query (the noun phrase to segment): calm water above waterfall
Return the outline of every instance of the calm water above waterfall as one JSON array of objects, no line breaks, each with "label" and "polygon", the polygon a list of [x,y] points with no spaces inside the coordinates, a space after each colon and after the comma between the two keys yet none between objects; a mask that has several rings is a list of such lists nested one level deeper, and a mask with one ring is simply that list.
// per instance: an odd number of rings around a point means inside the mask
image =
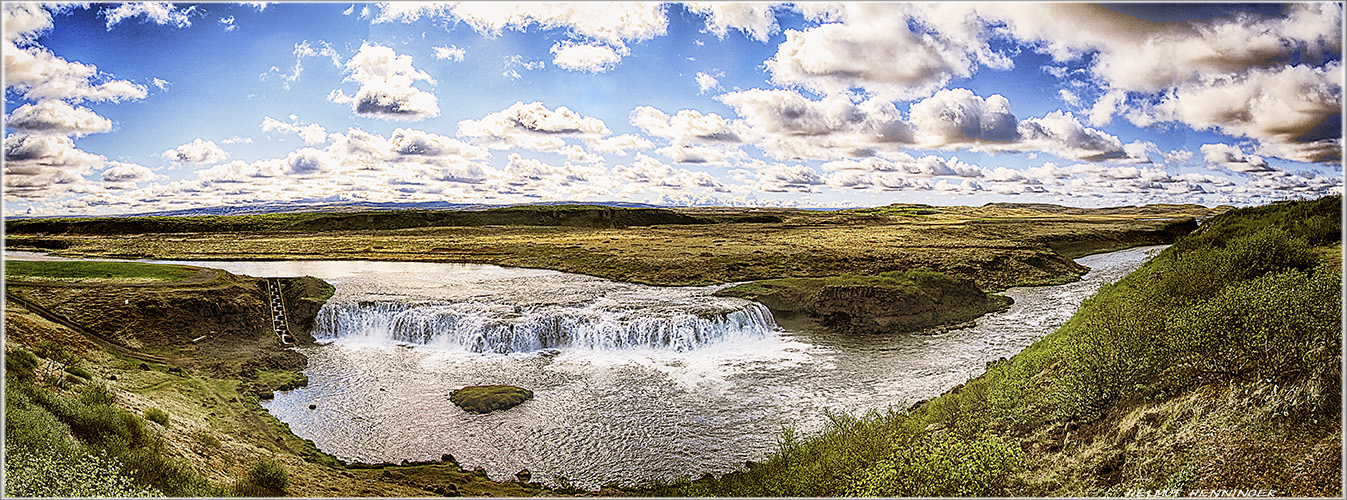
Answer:
[{"label": "calm water above waterfall", "polygon": [[[1065,322],[1085,297],[1136,268],[1159,247],[1090,256],[1077,261],[1093,269],[1081,281],[1061,286],[1011,289],[1005,293],[1016,301],[1010,310],[980,318],[976,327],[932,335],[861,338],[779,329],[765,308],[748,301],[710,297],[716,287],[680,288],[648,287],[550,271],[453,264],[369,262],[191,262],[254,276],[314,275],[337,285],[337,293],[321,313],[316,336],[329,344],[300,350],[309,357],[309,387],[282,393],[264,405],[297,434],[342,459],[369,462],[436,459],[449,452],[468,468],[483,466],[493,478],[504,479],[527,467],[537,480],[552,483],[560,476],[581,487],[728,472],[750,460],[761,461],[773,448],[784,424],[809,434],[824,428],[824,409],[856,413],[907,405],[936,395],[982,372],[987,361],[1012,355]],[[508,411],[471,416],[450,403],[447,395],[458,387],[483,384],[512,384],[534,390],[535,399]]]}]

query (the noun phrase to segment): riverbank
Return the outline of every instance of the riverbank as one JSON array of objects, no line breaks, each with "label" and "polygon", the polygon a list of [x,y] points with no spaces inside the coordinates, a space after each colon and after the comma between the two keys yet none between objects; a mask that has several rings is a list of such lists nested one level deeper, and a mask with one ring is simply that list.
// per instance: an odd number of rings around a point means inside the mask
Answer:
[{"label": "riverbank", "polygon": [[[730,330],[701,330],[697,344],[661,341],[656,346],[642,343],[668,330],[652,319],[677,309],[695,313],[714,327],[713,304],[738,302],[706,297],[710,289],[681,290],[602,282],[581,276],[444,264],[382,265],[356,263],[338,272],[332,263],[215,263],[240,273],[318,273],[341,285],[330,313],[338,306],[368,304],[361,315],[343,313],[340,329],[325,326],[323,337],[333,343],[301,351],[309,358],[308,387],[279,394],[264,406],[299,434],[341,458],[364,461],[426,460],[447,450],[463,463],[486,468],[493,479],[507,479],[526,467],[536,480],[596,490],[611,483],[628,486],[688,475],[729,473],[749,461],[762,461],[772,450],[783,425],[807,434],[822,431],[829,421],[822,409],[848,413],[908,405],[935,396],[981,372],[986,362],[1013,355],[1064,321],[1088,294],[1139,266],[1154,250],[1142,248],[1081,258],[1079,262],[1092,270],[1079,281],[1058,286],[1017,288],[1003,292],[1016,301],[1007,311],[982,317],[974,327],[920,335],[850,335],[786,326],[783,331],[760,330],[757,323],[740,323]],[[482,344],[455,342],[489,321],[493,311],[513,312],[522,307],[527,318],[507,320],[518,331],[552,323],[566,328],[537,332],[547,338],[568,337],[581,340],[576,347],[533,353],[528,346],[509,355],[474,353]],[[535,398],[507,412],[480,418],[460,411],[449,401],[449,390],[460,386],[508,384],[534,390]],[[569,310],[542,310],[525,305],[536,297],[591,296],[596,303],[613,303],[604,296],[650,307],[649,313],[614,314],[565,300]],[[384,307],[426,301],[422,286],[432,297],[444,290],[469,297],[492,289],[492,307]],[[437,338],[420,335],[421,325],[454,324],[463,325]],[[519,345],[492,334],[492,344]],[[599,322],[607,325],[601,332],[588,327]],[[565,319],[583,317],[594,321],[572,322]],[[499,285],[471,281],[497,279]]]},{"label": "riverbank", "polygon": [[[1049,245],[1069,235],[1097,250],[1165,241],[1191,223],[1191,219],[1156,220],[1155,213],[1063,215],[1013,209],[955,209],[946,211],[897,209],[818,214],[783,212],[781,225],[750,218],[712,224],[618,228],[519,226],[358,231],[324,236],[283,233],[140,234],[121,237],[77,235],[19,235],[6,241],[7,248],[64,248],[56,254],[78,256],[181,258],[276,258],[297,241],[301,248],[325,248],[297,256],[349,258],[468,261],[478,257],[500,264],[527,262],[591,270],[592,275],[630,276],[668,284],[681,280],[708,280],[683,256],[689,245],[704,251],[692,260],[710,262],[705,274],[721,282],[779,271],[795,276],[888,269],[917,262],[941,267],[990,291],[1012,284],[1039,284],[1068,281],[1084,271]],[[184,364],[176,357],[196,346],[173,347],[188,332],[205,324],[182,323],[186,329],[166,339],[130,337],[129,353],[84,343],[74,359],[41,345],[52,339],[78,339],[81,333],[16,306],[6,315],[7,333],[31,336],[8,344],[7,348],[47,353],[36,358],[47,377],[17,381],[13,387],[31,387],[37,404],[15,408],[14,415],[40,415],[33,421],[64,421],[40,400],[75,397],[86,387],[97,387],[114,377],[124,386],[111,388],[114,405],[146,420],[166,407],[171,425],[149,426],[163,438],[159,446],[207,474],[203,483],[172,473],[163,491],[187,494],[217,494],[250,477],[253,464],[274,462],[290,472],[287,494],[318,496],[341,494],[411,496],[429,493],[522,496],[564,493],[515,483],[488,481],[484,474],[464,471],[451,463],[349,468],[297,437],[257,405],[258,381],[280,387],[300,384],[294,362],[265,354],[250,378],[246,363],[220,370],[197,362],[207,355]],[[69,288],[38,295],[69,307],[65,312],[118,332],[114,316],[98,319],[100,306],[117,307],[114,295],[91,294],[102,305],[82,309]],[[179,427],[175,414],[209,422],[209,428]],[[199,300],[162,294],[155,298],[159,307]],[[172,324],[143,325],[154,333],[172,330]],[[448,244],[467,251],[434,251]],[[311,289],[310,285],[297,284],[286,288]],[[683,250],[672,258],[669,248]],[[94,378],[72,374],[83,370]],[[576,247],[577,240],[594,246]]]},{"label": "riverbank", "polygon": [[1037,204],[991,204],[981,207],[942,207],[910,205],[831,211],[768,209],[629,209],[588,206],[539,207],[473,212],[404,211],[345,214],[279,214],[259,216],[38,219],[7,221],[6,249],[47,251],[59,257],[168,260],[361,260],[403,262],[455,262],[556,270],[632,283],[666,286],[694,286],[758,281],[832,279],[922,270],[948,277],[920,283],[970,282],[983,292],[981,298],[958,294],[960,307],[939,307],[920,318],[897,318],[880,303],[882,298],[900,296],[922,302],[942,296],[949,287],[934,286],[911,293],[881,284],[866,289],[833,289],[855,300],[854,307],[838,308],[820,302],[817,293],[787,294],[792,300],[766,299],[776,313],[807,312],[819,317],[848,315],[852,320],[835,322],[838,332],[892,323],[901,327],[890,332],[959,323],[1000,307],[998,299],[988,295],[1010,287],[1058,284],[1075,280],[1087,270],[1070,260],[1081,256],[1144,245],[1166,244],[1198,227],[1195,221],[1229,209],[1184,205],[1083,209]]},{"label": "riverbank", "polygon": [[[12,267],[7,275],[5,319],[7,493],[62,496],[120,496],[148,492],[179,496],[283,495],[302,496],[411,496],[442,495],[531,496],[546,492],[540,485],[491,482],[484,473],[461,469],[452,458],[419,464],[348,465],[317,449],[312,442],[297,437],[259,404],[275,392],[305,385],[305,357],[284,347],[270,329],[261,280],[210,269],[129,263],[42,262]],[[281,279],[290,327],[300,344],[312,345],[313,317],[332,292],[331,287],[313,278]],[[63,470],[86,470],[92,466],[106,472],[89,476],[65,477]],[[282,485],[277,489],[258,489],[260,484]],[[121,473],[132,483],[119,484]]]},{"label": "riverbank", "polygon": [[[844,379],[858,381],[869,380],[873,377],[882,373],[892,373],[899,379],[906,381],[907,385],[919,384],[913,387],[925,387],[929,385],[933,387],[946,387],[965,379],[968,375],[962,375],[964,368],[944,367],[944,363],[931,364],[917,361],[903,354],[908,348],[894,348],[907,343],[900,337],[885,343],[886,346],[873,346],[865,349],[879,353],[893,353],[884,355],[887,361],[877,362],[863,362],[856,366],[846,365],[838,367],[844,375]],[[185,387],[172,382],[186,383],[190,381],[209,379],[227,379],[222,381],[217,380],[207,384],[207,389],[214,390],[210,387],[217,384],[223,384],[226,391],[233,391],[237,383],[228,381],[229,377],[201,376],[189,367],[187,371],[188,376],[184,378],[174,377],[165,377],[153,379],[153,384],[165,384],[155,388],[157,401],[171,401],[162,407],[168,408],[171,415],[179,415],[179,411],[184,407],[189,409],[196,406],[200,403],[197,399],[203,399],[212,405],[210,410],[223,415],[247,411],[256,412],[258,417],[262,418],[265,424],[276,425],[275,420],[271,419],[271,415],[264,413],[259,409],[250,405],[245,408],[234,408],[235,405],[227,404],[214,405],[218,403],[226,402],[237,396],[234,392],[224,392],[217,394],[205,392],[203,388],[194,385]],[[346,469],[341,467],[339,463],[335,465],[336,469],[332,469],[328,466],[320,466],[310,462],[317,462],[321,464],[316,458],[302,458],[297,462],[281,460],[283,468],[290,471],[292,480],[298,485],[331,484],[346,491],[363,491],[368,485],[362,486],[348,479],[341,479],[330,477],[334,470],[339,472]],[[446,481],[453,482],[448,479],[440,480],[429,480],[435,477],[452,477],[445,474],[456,470],[454,464],[436,464],[410,464],[405,468],[399,468],[391,469],[395,472],[403,471],[395,475],[403,485],[415,486],[419,480],[423,491],[435,491],[429,488],[445,488]],[[253,263],[242,262],[233,264],[223,263],[215,263],[235,272],[252,274],[256,273],[260,276],[277,276],[308,272],[303,270],[303,263],[296,263],[288,265],[282,265],[282,263]],[[440,457],[441,453],[448,451],[461,458],[465,456],[469,459],[464,463],[483,464],[481,457],[464,449],[465,443],[454,442],[444,443],[443,447],[436,449],[432,447],[433,453],[394,454],[391,459],[386,456],[382,458],[373,458],[373,461],[391,460],[396,463],[406,456],[412,460],[424,460],[428,457]],[[275,416],[282,417],[287,422],[296,423],[295,415],[301,416],[301,423],[304,419],[313,418],[308,416],[324,412],[333,411],[343,398],[330,402],[326,402],[322,400],[313,400],[300,395],[295,409],[298,413],[291,415],[287,409],[277,413],[272,409]],[[527,468],[535,471],[534,480],[546,480],[555,479],[556,471],[546,466],[541,462],[530,460],[515,464],[486,463],[492,471],[492,477],[500,479],[498,475],[503,471],[512,474],[518,469]],[[391,379],[376,384],[372,387],[367,377],[355,377],[364,381],[360,386],[369,386],[370,393],[368,398],[363,397],[359,399],[370,401],[381,401],[387,399],[386,395],[392,395],[402,390],[401,386],[407,386],[410,380],[395,376]],[[789,393],[805,397],[802,401],[810,401],[810,392],[817,393],[820,387],[835,387],[821,378],[822,373],[817,373],[817,368],[808,369],[802,372],[801,367],[797,367],[791,372],[805,377],[812,382],[798,389],[786,389]],[[541,378],[528,383],[529,387],[545,388],[546,400],[555,400],[559,397],[563,400],[569,400],[600,401],[602,397],[574,395],[564,395],[569,393],[564,389],[558,392],[556,387],[549,387],[550,382],[544,382],[540,384],[540,381],[553,381],[557,380],[555,376],[540,373]],[[964,341],[959,340],[965,336],[961,334],[937,341],[944,343],[937,347],[935,349],[950,356],[962,349],[961,345],[966,344],[978,346],[973,349],[978,352],[984,352],[990,345],[975,338]],[[672,367],[677,366],[682,366],[694,363],[699,366],[698,371],[699,373],[705,370],[706,366],[704,362],[708,356],[716,356],[717,349],[712,352],[702,351],[690,353],[686,356],[675,356],[668,359],[662,358],[656,365],[667,364]],[[798,415],[793,411],[789,414],[797,416],[781,421],[785,423],[802,424],[812,427],[813,424],[803,424],[806,422],[817,420],[819,416],[816,409],[820,405],[827,407],[836,407],[836,402],[819,401],[812,404],[806,404],[807,408],[799,409],[804,412]],[[588,475],[577,474],[573,471],[567,471],[566,475],[575,480],[584,479],[584,488],[593,488],[601,494],[621,494],[621,490],[609,488],[600,488],[608,479],[600,478],[596,480]],[[435,276],[431,268],[437,266],[432,264],[424,264],[420,265],[413,265],[405,271],[419,277],[429,285],[451,283]],[[866,398],[857,399],[850,397],[845,400],[864,408],[881,407],[892,403],[894,397],[878,397],[873,396]],[[741,402],[752,405],[751,401],[765,390],[773,394],[780,391],[772,389],[757,383],[752,383],[747,385],[747,393],[732,398],[746,398]],[[773,434],[780,426],[774,423],[766,423],[764,427],[755,433],[764,446],[770,446],[770,442],[774,439]],[[644,382],[634,381],[629,384],[620,384],[613,388],[624,392],[641,386],[641,391],[649,391],[656,388],[645,382],[649,381],[649,374],[639,375]],[[312,272],[316,272],[320,269],[341,270],[337,273],[344,275],[354,273],[363,275],[367,272],[356,269],[351,269],[346,266],[330,267],[338,262],[331,263],[318,263]],[[492,377],[490,370],[483,370],[489,366],[493,366],[505,360],[485,361],[479,364],[478,368],[469,367],[473,377]],[[460,427],[455,427],[457,418],[451,415],[447,416],[436,416],[433,420],[439,423],[448,422],[450,426],[458,430],[448,433],[450,434],[457,432],[471,432],[476,426]],[[583,359],[578,359],[571,362],[559,359],[557,360],[562,362],[557,366],[561,373],[572,373],[572,369],[589,364]],[[731,442],[742,441],[741,437],[746,428],[740,425],[731,425],[725,429]],[[196,443],[193,439],[200,439],[197,434],[178,434],[175,439],[183,439],[183,447],[190,448],[194,446],[200,447],[200,443]],[[320,365],[318,371],[310,376],[316,376],[320,386],[317,390],[321,393],[327,393],[331,394],[330,389],[322,389],[325,372],[329,369]],[[863,390],[871,385],[865,382],[861,382],[851,389],[838,390],[831,389],[825,392],[841,394],[852,394],[855,389]],[[389,363],[371,361],[369,362],[359,362],[360,366],[385,366],[401,366],[407,363],[400,361],[396,361]],[[843,359],[852,359],[854,355],[838,353],[842,358],[830,361],[821,360],[817,367],[834,366]],[[724,414],[728,407],[719,406],[718,409],[707,409],[703,411],[695,411],[690,414],[710,415],[715,414]],[[662,475],[654,477],[669,477],[676,476],[685,467],[690,467],[694,472],[698,468],[688,464],[682,464],[669,471],[669,475]],[[937,376],[938,380],[932,380],[924,383],[917,380],[927,377],[934,373],[946,373],[950,368],[954,368],[954,372],[950,372],[948,377],[944,376]],[[338,375],[339,379],[336,383],[340,386],[344,387],[343,392],[351,390],[348,386],[352,379],[343,375]],[[725,463],[712,469],[718,472],[730,470],[738,463],[742,463],[743,457],[737,462],[731,461],[726,470]],[[384,476],[378,473],[371,473],[359,477],[362,481],[379,480]],[[493,274],[499,271],[465,269],[461,272],[468,276],[484,272]],[[485,476],[476,476],[475,480],[471,474],[464,473],[464,475],[458,477],[474,481],[481,480],[483,485],[487,485]],[[874,373],[869,373],[869,369],[889,365],[903,368],[896,371],[884,369]],[[175,372],[169,372],[170,365],[158,365],[151,361],[150,366],[168,374],[172,374]],[[539,275],[539,271],[516,270],[507,275]],[[736,413],[749,420],[743,423],[752,422],[757,419],[752,411]],[[296,322],[304,321],[303,315],[291,308],[290,318]],[[674,390],[668,394],[676,398],[686,390],[676,385],[668,388]],[[1019,291],[1012,291],[1021,301],[1021,305],[1035,302],[1027,298]],[[741,359],[744,354],[737,351],[730,351],[722,354],[730,356],[726,359]],[[409,350],[390,347],[392,353],[405,353],[411,357],[417,350]],[[111,263],[107,270],[116,271],[115,266],[145,266],[141,264]],[[179,297],[169,292],[165,297],[174,302],[188,302],[181,299],[188,295]],[[372,422],[384,423],[386,421],[396,427],[396,421],[382,417],[376,417]],[[517,380],[519,373],[512,369],[507,369],[505,373],[513,373],[504,381]],[[1086,285],[1092,282],[1098,283],[1099,277],[1088,279],[1080,283],[1074,283],[1069,286]],[[137,373],[128,374],[124,373],[119,376],[126,381],[136,380]],[[645,421],[641,424],[634,424],[647,428],[661,428],[650,421]],[[595,414],[590,410],[577,410],[573,411],[567,410],[567,414]],[[439,410],[419,409],[413,412],[421,416],[429,415],[429,412]],[[429,401],[430,407],[443,406],[447,405],[447,401]],[[935,339],[929,338],[912,340],[922,345],[928,344]],[[765,450],[755,451],[750,458],[754,460],[759,460]],[[707,423],[716,429],[725,425],[722,419],[715,419],[720,423]],[[309,431],[304,431],[301,435],[323,441]],[[315,358],[310,356],[309,363],[312,367],[313,359],[325,360],[331,356],[325,355]],[[393,409],[380,404],[374,404],[381,412]],[[934,395],[936,389],[930,390],[917,390],[918,393]],[[290,433],[289,426],[281,425],[279,432]],[[218,438],[227,443],[235,440],[217,434]],[[651,290],[658,293],[672,292],[671,290],[660,288]],[[683,420],[674,418],[671,423],[681,427]],[[455,487],[460,491],[470,491],[468,486],[459,485]],[[122,366],[133,372],[140,370],[133,365]],[[132,412],[138,415],[145,411],[148,407],[143,407]],[[511,483],[505,481],[503,488],[507,491],[512,487]],[[376,430],[371,427],[362,427],[366,434]],[[493,490],[478,485],[477,490],[489,492]],[[313,495],[319,496],[335,494],[331,492],[321,493],[309,493]],[[311,282],[315,280],[293,280],[293,283],[298,284],[305,282]],[[351,469],[359,476],[361,471],[368,470],[364,468]],[[555,490],[547,490],[545,494],[552,495],[560,494]],[[695,377],[703,377],[711,375],[712,379],[719,378],[711,374],[704,373]],[[323,445],[325,449],[341,449],[338,447],[331,447],[331,443]],[[406,283],[394,280],[389,283],[403,283],[399,289],[405,289]],[[284,459],[288,454],[283,451],[275,455]],[[786,347],[794,349],[800,347],[793,343],[788,343]],[[614,284],[619,288],[626,290],[630,285]],[[233,277],[232,279],[257,281],[251,278]],[[167,293],[171,287],[161,289],[155,293]],[[1004,351],[1007,355],[1020,349],[1016,347],[1010,350]],[[520,360],[521,365],[533,365],[527,360]],[[899,397],[903,401],[911,401],[915,399],[910,397]],[[571,279],[577,279],[581,282],[585,282],[586,278],[577,276]],[[247,457],[250,459],[268,456],[263,454]],[[758,344],[752,345],[752,351],[759,352]],[[284,440],[289,441],[293,439],[300,441],[292,436],[285,436]],[[389,266],[376,266],[369,269],[380,268],[388,270]],[[591,424],[578,425],[583,428],[593,428]],[[293,304],[291,297],[287,296],[286,304]],[[411,393],[421,392],[419,389],[409,388]],[[308,407],[313,403],[317,403],[317,410]],[[557,434],[549,432],[545,434],[558,438]],[[202,273],[187,272],[186,275],[198,275]],[[226,479],[216,478],[216,484],[220,483]],[[453,270],[456,266],[439,266]],[[388,387],[389,393],[381,392],[384,387]],[[504,437],[496,433],[494,440]],[[797,357],[786,352],[786,356],[790,358]],[[732,368],[732,371],[738,372],[743,368]],[[361,455],[352,455],[348,453],[342,456],[352,457]],[[685,409],[689,405],[679,404],[678,406]],[[599,390],[601,394],[606,394],[609,390]],[[627,408],[623,413],[629,413],[633,409]],[[1064,309],[1064,307],[1051,307],[1050,309]],[[439,373],[439,369],[431,369],[432,372]],[[394,396],[394,400],[400,400],[401,396]],[[539,470],[552,472],[539,474]],[[472,294],[477,292],[466,291],[462,293]],[[696,473],[706,472],[705,467]],[[454,379],[454,375],[447,375],[449,379]],[[787,385],[794,386],[799,385],[792,382]],[[261,442],[269,442],[274,439],[266,439]],[[402,407],[408,406],[404,403],[397,406]],[[659,431],[659,435],[666,435],[663,431]],[[308,486],[297,486],[297,488],[308,488]],[[291,329],[297,333],[303,330]],[[977,361],[976,365],[980,367],[981,361]],[[374,392],[375,386],[379,388],[378,392]],[[526,413],[539,410],[525,410]],[[325,365],[326,361],[320,361],[321,365]],[[775,366],[775,361],[767,364]],[[361,460],[371,460],[367,456]],[[300,429],[305,424],[301,424],[296,430]],[[704,398],[697,397],[693,400],[699,400]],[[10,329],[11,333],[15,331],[14,327]],[[963,354],[954,357],[963,358]],[[741,366],[737,361],[734,366]],[[1088,264],[1093,268],[1096,264]],[[76,307],[72,303],[69,307]],[[438,384],[437,388],[445,384]],[[285,398],[292,398],[288,394]],[[194,417],[195,413],[188,413]],[[237,473],[244,473],[240,469]],[[1035,320],[1039,319],[1036,313]],[[310,443],[305,446],[314,446]],[[200,448],[208,451],[209,448]],[[602,417],[598,422],[603,422]],[[593,490],[588,493],[593,495]],[[251,273],[248,269],[254,269]],[[214,270],[210,274],[215,275]],[[232,378],[240,378],[241,375]],[[849,386],[855,384],[843,384]],[[275,405],[269,405],[269,409]],[[699,459],[697,463],[703,463]],[[217,467],[221,464],[213,464]],[[378,289],[371,289],[377,292]],[[840,389],[843,386],[836,386]],[[261,294],[260,289],[257,294]],[[916,376],[919,372],[921,376]],[[399,266],[390,266],[394,268]],[[550,274],[545,272],[541,274]],[[705,291],[700,293],[709,293]],[[1058,294],[1049,294],[1055,296]],[[1017,344],[1021,346],[1026,344]],[[485,381],[490,379],[481,379]],[[577,476],[586,476],[582,478]]]},{"label": "riverbank", "polygon": [[936,398],[901,411],[837,417],[827,431],[806,438],[787,433],[769,461],[722,477],[710,477],[639,491],[660,496],[1151,496],[1162,492],[1263,491],[1275,496],[1341,496],[1341,197],[1336,197],[1236,210],[1210,220],[1198,233],[1186,236],[1137,271],[1088,300],[1065,326],[1007,360],[988,364],[987,372]]}]

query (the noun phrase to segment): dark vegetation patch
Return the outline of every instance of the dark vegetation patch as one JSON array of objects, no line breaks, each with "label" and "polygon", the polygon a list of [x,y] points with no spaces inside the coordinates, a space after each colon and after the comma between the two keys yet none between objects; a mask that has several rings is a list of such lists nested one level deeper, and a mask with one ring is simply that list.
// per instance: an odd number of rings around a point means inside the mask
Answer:
[{"label": "dark vegetation patch", "polygon": [[[8,234],[118,235],[156,233],[269,232],[293,232],[391,230],[426,227],[474,227],[498,225],[557,226],[599,228],[616,228],[662,224],[705,224],[717,220],[690,216],[666,209],[648,208],[619,208],[594,205],[539,205],[496,208],[476,211],[419,210],[342,213],[295,213],[225,216],[159,216],[137,217],[29,219],[5,221]],[[50,249],[52,243],[42,243]]]},{"label": "dark vegetation patch", "polygon": [[43,379],[38,370],[37,357],[23,350],[11,350],[6,353],[6,496],[146,496],[164,494],[171,496],[214,496],[218,493],[192,469],[184,466],[166,454],[164,440],[148,429],[141,418],[117,405],[116,399],[106,386],[94,382],[68,386],[59,380]]},{"label": "dark vegetation patch", "polygon": [[285,496],[289,483],[288,474],[282,466],[273,460],[263,459],[255,462],[249,467],[247,475],[232,486],[232,492],[235,496],[246,497],[276,497]]},{"label": "dark vegetation patch", "polygon": [[532,398],[534,393],[530,390],[508,385],[487,385],[485,386],[473,386],[457,389],[450,394],[449,400],[464,410],[470,413],[484,414],[499,410],[504,410],[515,407]]}]

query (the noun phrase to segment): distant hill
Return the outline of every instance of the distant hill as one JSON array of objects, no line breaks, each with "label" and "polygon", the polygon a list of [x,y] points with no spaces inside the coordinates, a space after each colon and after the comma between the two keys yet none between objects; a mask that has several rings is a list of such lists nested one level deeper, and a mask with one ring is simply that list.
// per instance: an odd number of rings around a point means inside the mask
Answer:
[{"label": "distant hill", "polygon": [[302,231],[313,232],[367,230],[389,230],[424,227],[539,226],[559,226],[611,228],[665,224],[704,224],[716,220],[683,214],[669,209],[637,207],[615,207],[603,205],[562,205],[540,204],[503,207],[486,207],[473,210],[450,210],[403,209],[332,211],[308,211],[301,213],[275,213],[240,215],[140,216],[7,220],[4,227],[9,234],[49,234],[114,235],[160,233],[263,232]]},{"label": "distant hill", "polygon": [[1069,215],[1082,215],[1086,214],[1103,215],[1130,215],[1169,214],[1182,213],[1197,216],[1217,215],[1234,208],[1226,205],[1210,208],[1196,204],[1152,204],[1141,206],[1130,206],[1095,208],[1079,208],[1052,204],[1036,203],[988,203],[982,207],[987,208],[1006,210],[1018,210]]},{"label": "distant hill", "polygon": [[306,202],[261,204],[234,206],[222,206],[114,215],[64,216],[41,216],[35,217],[21,216],[5,217],[10,220],[55,218],[156,217],[254,215],[287,213],[299,213],[316,212],[331,213],[411,210],[432,210],[477,211],[515,206],[548,206],[581,204],[622,208],[660,208],[656,205],[626,202],[574,202],[568,201],[515,204],[456,203],[436,201],[434,202],[346,202],[314,203]]}]

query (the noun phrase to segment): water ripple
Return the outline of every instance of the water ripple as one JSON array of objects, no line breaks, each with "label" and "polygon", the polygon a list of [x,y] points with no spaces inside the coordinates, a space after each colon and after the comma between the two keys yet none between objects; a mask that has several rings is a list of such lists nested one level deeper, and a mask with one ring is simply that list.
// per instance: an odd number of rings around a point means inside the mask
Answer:
[{"label": "water ripple", "polygon": [[[1093,270],[1080,281],[1062,286],[1012,289],[1004,292],[1016,300],[1009,310],[980,318],[975,327],[931,335],[845,337],[824,332],[779,330],[750,335],[727,335],[710,342],[676,348],[656,342],[634,342],[618,348],[604,342],[578,342],[540,351],[541,341],[523,347],[472,352],[465,340],[436,344],[436,332],[397,340],[397,334],[335,335],[331,345],[301,349],[309,358],[309,386],[280,394],[264,405],[297,434],[340,458],[368,462],[434,459],[451,452],[466,467],[484,467],[493,478],[506,479],[527,467],[537,480],[553,483],[561,476],[582,488],[723,473],[741,468],[746,460],[760,461],[774,448],[784,424],[810,434],[825,426],[824,409],[856,413],[907,405],[936,395],[984,371],[986,362],[1016,353],[1065,322],[1087,295],[1133,270],[1157,250],[1151,247],[1097,255],[1077,260]],[[698,303],[710,290],[644,287],[555,272],[465,265],[428,264],[276,262],[267,263],[218,263],[232,272],[255,275],[314,275],[338,285],[334,302],[358,310],[360,301],[513,304],[539,311],[551,308],[599,308],[594,297],[601,295],[612,304]],[[448,392],[465,385],[510,384],[533,389],[536,398],[510,410],[484,415],[467,414],[448,401]],[[410,349],[389,344],[396,341],[417,343]],[[499,317],[506,324],[529,314]]]}]

